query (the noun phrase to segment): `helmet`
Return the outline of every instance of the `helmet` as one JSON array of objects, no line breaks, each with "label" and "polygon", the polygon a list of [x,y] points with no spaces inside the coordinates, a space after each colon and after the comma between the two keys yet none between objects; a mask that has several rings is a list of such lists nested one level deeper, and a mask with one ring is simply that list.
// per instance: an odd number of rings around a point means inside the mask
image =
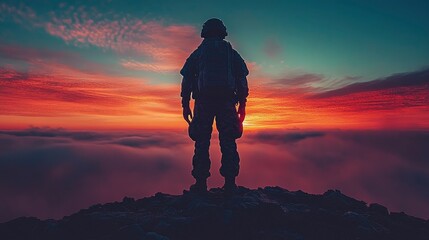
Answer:
[{"label": "helmet", "polygon": [[202,38],[215,37],[225,38],[228,34],[225,26],[221,20],[216,18],[214,18],[207,20],[203,25],[202,31],[201,32],[201,36]]}]

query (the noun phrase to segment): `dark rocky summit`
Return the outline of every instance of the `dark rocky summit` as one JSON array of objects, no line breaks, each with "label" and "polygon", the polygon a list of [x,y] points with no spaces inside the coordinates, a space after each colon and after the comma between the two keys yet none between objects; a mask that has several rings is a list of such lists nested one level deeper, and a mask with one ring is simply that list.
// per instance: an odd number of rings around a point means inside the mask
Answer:
[{"label": "dark rocky summit", "polygon": [[330,190],[321,195],[313,195],[298,191],[293,192],[277,187],[269,187],[252,190],[241,187],[235,196],[225,196],[221,189],[212,189],[205,196],[188,193],[177,196],[159,193],[152,197],[135,200],[127,197],[120,202],[95,205],[59,220],[42,220],[24,217],[0,224],[0,239],[150,239],[154,240],[175,239],[327,239],[377,239],[429,239],[429,221],[398,213],[389,212],[385,207],[379,204],[367,204],[344,195],[337,190]]}]

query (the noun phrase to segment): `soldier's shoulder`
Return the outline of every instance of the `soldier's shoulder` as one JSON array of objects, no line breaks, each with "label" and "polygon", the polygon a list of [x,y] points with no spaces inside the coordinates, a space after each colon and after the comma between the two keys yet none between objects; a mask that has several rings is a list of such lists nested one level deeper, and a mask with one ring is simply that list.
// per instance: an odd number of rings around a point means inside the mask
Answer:
[{"label": "soldier's shoulder", "polygon": [[235,57],[241,58],[241,56],[238,51],[234,48],[230,42],[227,42],[231,47],[233,53]]},{"label": "soldier's shoulder", "polygon": [[189,59],[194,59],[198,57],[201,51],[202,47],[200,44],[190,55],[188,58]]},{"label": "soldier's shoulder", "polygon": [[234,49],[232,49],[233,55],[235,59],[240,61],[244,61],[244,59],[243,59],[238,51]]}]

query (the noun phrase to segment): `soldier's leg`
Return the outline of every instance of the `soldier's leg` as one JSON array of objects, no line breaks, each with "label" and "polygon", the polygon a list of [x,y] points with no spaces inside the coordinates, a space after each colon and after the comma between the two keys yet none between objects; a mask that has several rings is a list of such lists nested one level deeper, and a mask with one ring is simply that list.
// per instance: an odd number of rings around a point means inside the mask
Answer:
[{"label": "soldier's leg", "polygon": [[236,111],[235,104],[227,102],[221,105],[221,106],[216,113],[216,125],[219,132],[219,137],[221,150],[222,154],[220,171],[221,175],[227,179],[234,179],[238,175],[239,171],[239,163],[240,159],[237,151],[236,138],[236,130],[234,126],[238,120],[238,116]]},{"label": "soldier's leg", "polygon": [[194,154],[192,162],[193,166],[192,175],[197,181],[201,180],[205,181],[210,175],[210,166],[211,164],[209,154],[209,149],[212,130],[213,121],[214,117],[213,111],[210,105],[204,104],[196,101],[194,109],[194,118],[191,124],[194,124],[194,128],[196,132],[195,147]]}]

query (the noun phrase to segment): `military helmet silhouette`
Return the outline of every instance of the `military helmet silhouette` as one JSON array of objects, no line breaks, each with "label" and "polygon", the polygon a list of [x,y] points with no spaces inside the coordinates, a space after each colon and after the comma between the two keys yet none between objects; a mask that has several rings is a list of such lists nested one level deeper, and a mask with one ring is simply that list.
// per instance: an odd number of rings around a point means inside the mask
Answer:
[{"label": "military helmet silhouette", "polygon": [[216,18],[214,18],[207,20],[203,25],[203,27],[201,33],[201,37],[203,38],[216,37],[225,38],[228,34],[226,30],[226,26],[224,24],[221,20]]}]

